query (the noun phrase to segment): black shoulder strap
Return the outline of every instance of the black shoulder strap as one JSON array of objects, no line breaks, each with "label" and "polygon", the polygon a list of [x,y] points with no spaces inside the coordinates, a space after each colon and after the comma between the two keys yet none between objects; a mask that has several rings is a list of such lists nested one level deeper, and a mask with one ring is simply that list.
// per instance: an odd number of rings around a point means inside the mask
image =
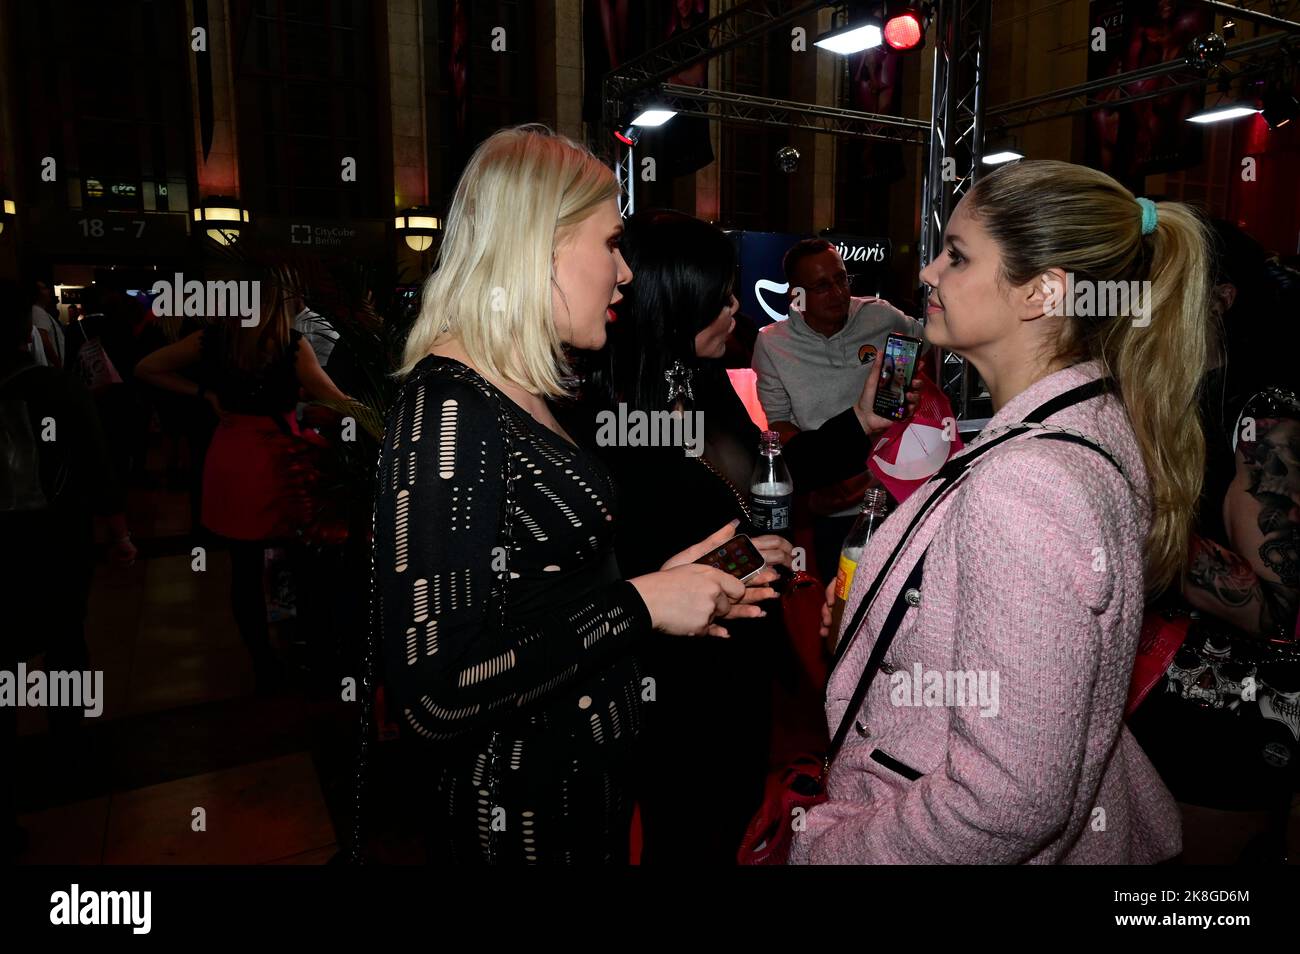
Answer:
[{"label": "black shoulder strap", "polygon": [[829,748],[824,763],[827,769],[838,753],[858,712],[891,644],[903,617],[911,605],[907,600],[908,591],[919,587],[922,579],[926,553],[923,552],[898,594],[873,648],[864,670]]},{"label": "black shoulder strap", "polygon": [[1022,418],[1023,423],[1041,423],[1062,409],[1115,390],[1113,379],[1102,377],[1070,389],[1043,403]]},{"label": "black shoulder strap", "polygon": [[[858,634],[866,615],[903,550],[912,538],[914,532],[937,501],[963,479],[979,458],[1001,444],[1032,429],[1014,427],[946,463],[931,480],[934,486],[929,496],[915,514],[855,610],[843,633],[835,654],[832,670],[837,666]],[[885,622],[832,742],[824,764],[827,769],[842,745],[908,606],[906,592],[919,586],[925,557],[924,551],[900,591]],[[1101,395],[1112,389],[1109,380],[1103,377],[1073,388],[1040,405],[1023,418],[1022,424],[1040,423],[1047,417],[1065,408]],[[1117,461],[1101,447],[1082,436],[1057,432],[1038,431],[1042,437],[1064,440],[1093,448],[1103,455],[1123,473]]]}]

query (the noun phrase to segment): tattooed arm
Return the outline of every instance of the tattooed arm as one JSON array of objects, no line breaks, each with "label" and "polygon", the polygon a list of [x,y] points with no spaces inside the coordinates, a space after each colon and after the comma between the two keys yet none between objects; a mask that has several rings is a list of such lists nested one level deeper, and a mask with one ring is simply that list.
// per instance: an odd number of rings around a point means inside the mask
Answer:
[{"label": "tattooed arm", "polygon": [[1224,520],[1233,549],[1193,536],[1188,576],[1184,583],[1184,594],[1193,606],[1223,619],[1246,632],[1273,639],[1294,637],[1300,576],[1297,553],[1300,548],[1300,421],[1288,418],[1256,420],[1256,441],[1239,440],[1237,452],[1237,473],[1224,500]]}]

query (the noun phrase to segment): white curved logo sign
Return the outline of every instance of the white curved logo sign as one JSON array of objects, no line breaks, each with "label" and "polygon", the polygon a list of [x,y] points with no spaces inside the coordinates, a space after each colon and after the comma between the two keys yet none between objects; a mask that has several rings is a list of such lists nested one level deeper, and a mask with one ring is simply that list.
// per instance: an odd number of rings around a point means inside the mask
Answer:
[{"label": "white curved logo sign", "polygon": [[[777,282],[766,279],[760,279],[755,282],[754,289],[755,297],[763,311],[774,321],[784,321],[788,316],[786,310],[786,303],[784,298],[789,288],[789,282]],[[764,291],[776,293],[781,296],[780,303],[780,310],[774,310],[764,298]]]}]

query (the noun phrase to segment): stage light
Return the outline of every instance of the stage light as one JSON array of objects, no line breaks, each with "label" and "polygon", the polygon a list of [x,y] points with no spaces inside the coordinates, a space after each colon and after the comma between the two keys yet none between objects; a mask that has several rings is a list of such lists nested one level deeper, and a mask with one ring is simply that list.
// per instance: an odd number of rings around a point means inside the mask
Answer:
[{"label": "stage light", "polygon": [[1022,154],[1013,150],[1000,150],[982,156],[981,162],[986,165],[999,165],[1018,160],[1025,158]]},{"label": "stage light", "polygon": [[823,35],[814,41],[814,45],[833,53],[848,55],[881,46],[883,40],[881,26],[878,20],[871,17],[848,25]]},{"label": "stage light", "polygon": [[2,205],[2,214],[0,214],[0,233],[3,233],[6,222],[9,218],[16,216],[16,205],[13,199],[4,198]]},{"label": "stage light", "polygon": [[676,115],[676,110],[656,107],[642,109],[636,117],[631,120],[631,125],[641,127],[655,127],[663,125]]},{"label": "stage light", "polygon": [[1024,155],[1020,150],[1020,142],[1018,137],[1004,128],[1000,127],[985,133],[983,141],[983,148],[981,154],[981,164],[988,166],[1000,165],[1022,159]]},{"label": "stage light", "polygon": [[677,114],[678,111],[655,102],[647,104],[639,104],[630,114],[632,118],[628,119],[626,113],[622,124],[614,130],[614,138],[628,147],[637,145],[644,129],[662,126]]},{"label": "stage light", "polygon": [[1287,124],[1300,115],[1300,101],[1289,91],[1274,87],[1265,93],[1262,100],[1262,114],[1270,130],[1275,130]]},{"label": "stage light", "polygon": [[1200,124],[1206,124],[1231,120],[1259,113],[1259,108],[1238,103],[1224,103],[1206,109],[1187,117],[1187,121]]},{"label": "stage light", "polygon": [[928,17],[921,9],[910,5],[890,5],[887,9],[883,30],[883,40],[888,47],[897,52],[911,52],[919,50],[924,46]]}]

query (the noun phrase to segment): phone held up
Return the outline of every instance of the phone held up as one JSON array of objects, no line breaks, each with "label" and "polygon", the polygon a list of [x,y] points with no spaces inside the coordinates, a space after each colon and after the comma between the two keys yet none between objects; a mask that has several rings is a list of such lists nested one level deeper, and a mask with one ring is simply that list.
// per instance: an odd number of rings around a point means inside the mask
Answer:
[{"label": "phone held up", "polygon": [[892,420],[902,420],[906,413],[906,393],[911,384],[916,371],[920,351],[923,343],[922,339],[893,332],[889,334],[885,346],[883,359],[879,361],[879,381],[873,409],[876,414]]},{"label": "phone held up", "polygon": [[694,562],[701,564],[711,566],[729,574],[744,582],[748,580],[763,569],[766,565],[766,561],[750,538],[744,534],[739,534]]}]

